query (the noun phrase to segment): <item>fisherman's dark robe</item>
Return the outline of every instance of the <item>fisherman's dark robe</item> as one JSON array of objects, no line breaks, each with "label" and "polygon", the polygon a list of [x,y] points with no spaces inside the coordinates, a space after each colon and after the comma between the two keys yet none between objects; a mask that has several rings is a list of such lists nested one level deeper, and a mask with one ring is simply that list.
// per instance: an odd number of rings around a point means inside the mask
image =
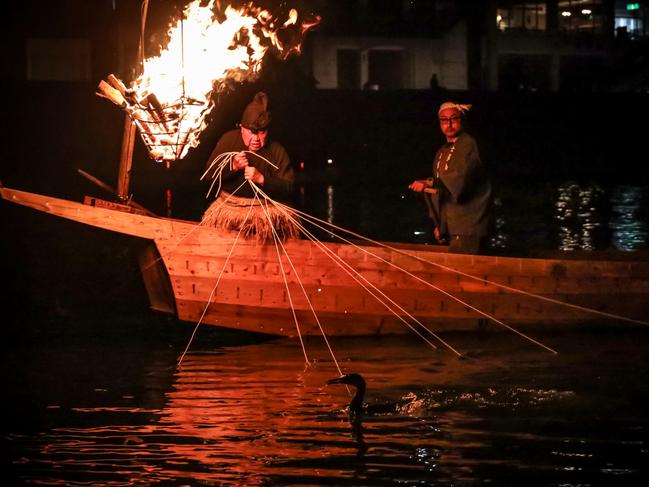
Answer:
[{"label": "fisherman's dark robe", "polygon": [[433,172],[435,179],[434,187],[438,188],[438,195],[433,195],[431,201],[433,208],[438,204],[440,221],[436,223],[442,232],[446,230],[449,236],[464,236],[483,237],[487,235],[491,213],[492,193],[491,186],[487,172],[481,160],[475,139],[470,135],[463,132],[459,136],[455,143],[448,143],[437,151],[433,167]]},{"label": "fisherman's dark robe", "polygon": [[[281,144],[272,140],[267,140],[265,146],[255,153],[246,152],[249,165],[254,167],[264,175],[264,183],[260,188],[272,199],[289,203],[293,194],[295,175],[287,152]],[[254,198],[254,193],[250,183],[241,184],[245,181],[244,170],[234,171],[227,164],[222,173],[222,190],[231,194],[236,191],[236,196]],[[240,130],[236,129],[227,132],[220,138],[208,160],[208,167],[217,156],[226,152],[238,152],[248,150],[242,139]],[[277,168],[268,164],[262,157],[273,163]]]}]

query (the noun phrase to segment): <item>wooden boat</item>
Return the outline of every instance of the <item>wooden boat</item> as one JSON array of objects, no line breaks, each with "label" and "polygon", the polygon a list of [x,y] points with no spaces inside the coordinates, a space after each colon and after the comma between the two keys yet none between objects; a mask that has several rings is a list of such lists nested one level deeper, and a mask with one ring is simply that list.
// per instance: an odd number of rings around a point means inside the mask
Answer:
[{"label": "wooden boat", "polygon": [[[386,247],[377,244],[325,243],[318,244],[308,240],[291,240],[284,244],[288,258],[276,246],[237,238],[237,234],[200,226],[195,222],[150,216],[132,207],[87,197],[85,204],[1,187],[0,194],[4,200],[96,227],[150,240],[152,244],[139,263],[153,310],[174,314],[181,320],[291,337],[297,334],[296,320],[302,335],[359,335],[425,333],[424,327],[433,331],[469,329],[487,326],[567,326],[623,320],[646,324],[649,307],[649,260],[576,260],[457,255],[426,245],[393,245]],[[349,266],[347,273],[335,260],[339,258]],[[369,293],[361,284],[376,286]],[[372,295],[382,297],[383,304]]]}]

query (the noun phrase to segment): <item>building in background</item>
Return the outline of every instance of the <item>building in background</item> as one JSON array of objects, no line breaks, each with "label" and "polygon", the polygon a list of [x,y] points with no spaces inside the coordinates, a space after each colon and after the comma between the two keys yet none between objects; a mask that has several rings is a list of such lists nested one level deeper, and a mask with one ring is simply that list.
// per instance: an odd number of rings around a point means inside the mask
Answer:
[{"label": "building in background", "polygon": [[646,51],[649,37],[647,25],[648,1],[628,2],[620,0],[549,0],[544,2],[519,0],[452,1],[446,0],[331,0],[319,2],[313,3],[323,14],[323,26],[312,38],[312,73],[320,89],[427,89],[438,86],[451,90],[534,91],[646,91],[649,87]]},{"label": "building in background", "polygon": [[[491,1],[487,11],[487,24],[482,62],[487,89],[507,91],[518,90],[541,91],[610,91],[624,83],[625,73],[632,64],[635,50],[641,46],[646,46],[646,25],[647,7],[641,3],[630,3],[617,0],[550,0],[545,2],[531,1],[501,1]],[[637,69],[646,70],[646,62],[644,66],[635,65]]]},{"label": "building in background", "polygon": [[463,13],[462,2],[447,0],[330,0],[315,3],[315,8],[322,12],[323,22],[319,31],[313,34],[312,45],[313,75],[320,89],[358,89],[383,90],[406,89],[426,89],[437,86],[455,90],[465,90],[469,88],[469,54],[467,20]]}]

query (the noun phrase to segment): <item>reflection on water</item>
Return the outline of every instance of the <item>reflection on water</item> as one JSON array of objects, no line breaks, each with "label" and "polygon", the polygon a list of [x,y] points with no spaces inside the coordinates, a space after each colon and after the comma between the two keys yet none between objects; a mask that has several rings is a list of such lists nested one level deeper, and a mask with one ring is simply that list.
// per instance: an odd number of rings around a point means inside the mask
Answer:
[{"label": "reflection on water", "polygon": [[[494,189],[494,216],[489,248],[494,252],[515,254],[533,250],[585,251],[615,249],[628,251],[649,248],[649,187],[643,186],[589,184],[569,181],[532,183],[528,182],[522,185],[502,184]],[[394,181],[375,184],[383,190],[381,195],[354,187],[338,187],[342,184],[310,187],[306,209],[332,223],[346,227],[379,240],[421,243],[433,243],[432,227],[420,197],[400,191],[392,192],[382,189],[394,187]]]},{"label": "reflection on water", "polygon": [[327,221],[330,223],[334,223],[334,185],[327,185]]},{"label": "reflection on water", "polygon": [[599,185],[581,185],[573,183],[563,183],[557,188],[556,219],[559,224],[558,228],[559,250],[583,250],[590,251],[595,250],[594,234],[597,229],[602,227],[602,214],[598,210],[604,191]]},{"label": "reflection on water", "polygon": [[[611,196],[612,213],[609,225],[612,231],[611,239],[616,249],[630,251],[646,246],[649,241],[649,222],[646,217],[646,212],[649,205],[649,187],[620,186],[613,189]],[[645,212],[645,218],[642,217]]]},{"label": "reflection on water", "polygon": [[[646,353],[649,336],[640,332],[627,335],[545,337],[563,353],[556,356],[530,349],[505,334],[486,337],[452,336],[453,343],[472,358],[461,360],[406,338],[338,340],[332,344],[345,372],[361,372],[368,382],[367,403],[389,413],[366,415],[360,425],[349,424],[345,408],[350,398],[344,386],[327,386],[326,381],[338,375],[320,342],[307,342],[314,365],[306,369],[298,343],[287,340],[187,354],[179,371],[174,369],[178,353],[144,353],[140,350],[92,350],[50,354],[41,349],[38,368],[33,363],[11,393],[12,416],[32,415],[5,426],[5,440],[13,474],[24,482],[63,485],[137,485],[161,483],[167,485],[415,485],[608,485],[636,485],[645,473],[648,452],[645,445],[648,424],[645,406],[649,394],[644,378],[649,371]],[[82,371],[70,368],[79,353],[102,358]],[[72,377],[75,388],[66,387]]]},{"label": "reflection on water", "polygon": [[490,248],[498,250],[505,250],[508,248],[509,236],[506,231],[506,219],[502,210],[503,203],[501,198],[496,196],[494,199],[494,217],[492,233],[490,239]]},{"label": "reflection on water", "polygon": [[573,183],[560,184],[557,191],[556,219],[559,224],[559,250],[601,250],[610,246],[618,250],[631,251],[646,247],[648,243],[647,194],[649,189],[645,187],[615,186],[606,191],[601,185],[580,185]]}]

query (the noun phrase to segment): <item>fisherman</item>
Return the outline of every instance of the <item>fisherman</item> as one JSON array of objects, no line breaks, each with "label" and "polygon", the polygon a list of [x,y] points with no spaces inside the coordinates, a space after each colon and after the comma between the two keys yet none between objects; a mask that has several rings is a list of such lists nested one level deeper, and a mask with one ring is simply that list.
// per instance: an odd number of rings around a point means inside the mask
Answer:
[{"label": "fisherman", "polygon": [[408,186],[413,191],[424,194],[429,211],[429,216],[433,220],[435,237],[441,244],[448,239],[449,251],[455,253],[478,254],[484,250],[490,218],[492,197],[491,186],[486,169],[481,160],[475,139],[464,130],[466,112],[471,109],[471,105],[465,105],[452,102],[445,102],[438,109],[440,128],[446,139],[446,144],[437,151],[433,165],[433,177],[425,180],[416,180]]},{"label": "fisherman", "polygon": [[230,230],[241,230],[245,237],[255,237],[261,241],[273,240],[273,227],[281,239],[298,236],[299,232],[295,224],[272,201],[290,203],[293,195],[295,175],[286,150],[282,145],[268,137],[271,114],[268,108],[268,96],[263,92],[258,92],[243,111],[239,128],[226,132],[218,141],[208,160],[208,168],[216,158],[225,153],[236,153],[229,164],[225,166],[219,176],[221,180],[221,190],[216,199],[204,214],[203,220],[205,224]]}]

